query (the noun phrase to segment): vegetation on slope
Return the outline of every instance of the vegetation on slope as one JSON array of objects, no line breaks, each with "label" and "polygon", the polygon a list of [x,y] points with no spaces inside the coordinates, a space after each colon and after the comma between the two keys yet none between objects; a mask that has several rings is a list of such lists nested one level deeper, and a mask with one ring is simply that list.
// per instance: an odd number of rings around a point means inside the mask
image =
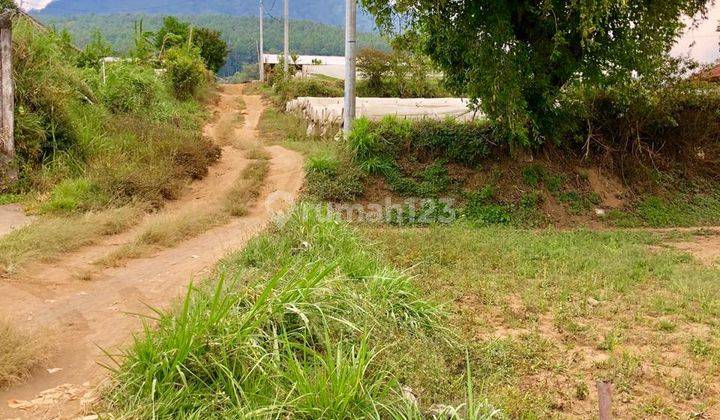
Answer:
[{"label": "vegetation on slope", "polygon": [[[196,50],[171,49],[165,57],[167,76],[158,75],[148,63],[127,61],[107,64],[103,75],[97,60],[88,60],[100,43],[95,44],[82,54],[73,49],[66,38],[53,32],[41,33],[21,18],[14,25],[14,69],[16,88],[16,164],[20,171],[20,182],[3,186],[6,197],[22,200],[28,209],[36,213],[51,215],[0,240],[2,270],[11,270],[31,258],[45,258],[95,242],[102,236],[127,229],[140,219],[138,215],[145,209],[161,207],[166,200],[176,198],[188,181],[205,176],[209,165],[219,157],[219,149],[201,135],[201,129],[205,116],[200,100],[208,95],[209,77]],[[118,218],[113,226],[105,227],[103,220]]]}]

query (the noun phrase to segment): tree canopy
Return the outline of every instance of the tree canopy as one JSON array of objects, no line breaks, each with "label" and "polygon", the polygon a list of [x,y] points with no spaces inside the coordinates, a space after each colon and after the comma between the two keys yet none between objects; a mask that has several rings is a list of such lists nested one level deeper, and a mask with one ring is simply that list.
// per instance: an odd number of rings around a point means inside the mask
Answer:
[{"label": "tree canopy", "polygon": [[669,52],[684,26],[681,18],[705,11],[710,0],[481,0],[468,1],[447,0],[362,0],[365,7],[376,16],[379,25],[386,31],[398,31],[400,26],[408,29],[403,32],[419,39],[421,47],[445,73],[449,87],[458,93],[479,100],[481,108],[504,128],[514,144],[526,146],[538,145],[553,135],[553,127],[563,116],[558,97],[569,83],[580,82],[587,86],[606,86],[634,79],[651,78],[667,61]]},{"label": "tree canopy", "polygon": [[220,32],[206,28],[201,27],[197,28],[192,27],[190,23],[181,21],[175,17],[169,16],[164,18],[163,25],[155,35],[155,43],[157,48],[161,51],[190,42],[200,49],[200,54],[208,69],[216,72],[225,65],[228,53],[228,44],[220,37]]}]

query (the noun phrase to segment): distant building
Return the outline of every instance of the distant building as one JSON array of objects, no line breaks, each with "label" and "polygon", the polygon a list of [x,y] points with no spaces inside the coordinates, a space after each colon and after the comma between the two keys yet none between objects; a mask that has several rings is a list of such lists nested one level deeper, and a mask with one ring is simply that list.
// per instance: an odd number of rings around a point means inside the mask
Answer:
[{"label": "distant building", "polygon": [[716,64],[711,67],[696,74],[693,78],[705,81],[712,82],[720,82],[720,64]]},{"label": "distant building", "polygon": [[[340,79],[344,79],[345,75],[345,58],[341,56],[327,56],[305,55],[299,55],[294,62],[291,55],[290,65],[295,67],[298,73],[304,77],[311,75],[322,75]],[[278,65],[282,63],[283,54],[263,54],[263,63],[267,71],[272,71]]]}]

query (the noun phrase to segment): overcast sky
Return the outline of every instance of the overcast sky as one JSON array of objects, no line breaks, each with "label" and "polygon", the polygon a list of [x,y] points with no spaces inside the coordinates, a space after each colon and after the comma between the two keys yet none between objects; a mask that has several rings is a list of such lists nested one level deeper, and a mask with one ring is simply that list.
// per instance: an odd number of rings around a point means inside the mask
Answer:
[{"label": "overcast sky", "polygon": [[[689,55],[699,61],[704,63],[713,62],[720,57],[720,35],[717,31],[718,21],[720,21],[720,2],[711,8],[708,18],[697,28],[688,30],[673,51],[675,55]],[[25,9],[38,9],[43,7],[52,0],[19,0],[19,2]]]}]

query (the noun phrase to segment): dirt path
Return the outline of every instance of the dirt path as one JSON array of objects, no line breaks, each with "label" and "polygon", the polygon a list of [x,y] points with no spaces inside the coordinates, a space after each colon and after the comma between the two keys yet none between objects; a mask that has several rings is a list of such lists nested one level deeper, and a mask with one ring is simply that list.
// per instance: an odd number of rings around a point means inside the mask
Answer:
[{"label": "dirt path", "polygon": [[[3,314],[25,325],[45,328],[54,348],[53,354],[42,370],[35,371],[28,382],[0,393],[0,418],[65,418],[78,414],[94,397],[93,391],[107,374],[97,363],[103,359],[100,348],[115,352],[129,341],[133,332],[141,328],[141,321],[127,313],[149,313],[147,306],[166,307],[185,292],[191,280],[207,274],[218,260],[232,251],[240,249],[255,235],[267,227],[270,217],[265,202],[272,201],[275,209],[286,208],[297,196],[303,181],[303,161],[301,155],[278,146],[265,147],[271,157],[270,168],[260,199],[248,215],[208,231],[173,248],[161,251],[147,258],[132,260],[118,268],[99,269],[90,281],[78,280],[77,272],[92,266],[92,261],[131,241],[142,227],[108,239],[102,244],[81,250],[51,265],[41,265],[28,270],[22,278],[0,283],[0,304]],[[182,199],[168,205],[165,213],[193,211],[216,205],[231,186],[247,163],[242,150],[226,145],[220,162],[213,167],[208,177],[192,185]],[[244,128],[235,129],[235,135],[245,142],[258,142],[257,124],[263,107],[259,97],[246,96],[247,112]],[[217,109],[221,114],[235,112],[241,92],[239,86],[226,86]],[[223,118],[218,118],[206,128],[206,134],[212,135]]]},{"label": "dirt path", "polygon": [[32,218],[25,215],[21,205],[12,204],[10,205],[4,205],[0,206],[0,237],[4,236],[12,231],[32,222]]}]

